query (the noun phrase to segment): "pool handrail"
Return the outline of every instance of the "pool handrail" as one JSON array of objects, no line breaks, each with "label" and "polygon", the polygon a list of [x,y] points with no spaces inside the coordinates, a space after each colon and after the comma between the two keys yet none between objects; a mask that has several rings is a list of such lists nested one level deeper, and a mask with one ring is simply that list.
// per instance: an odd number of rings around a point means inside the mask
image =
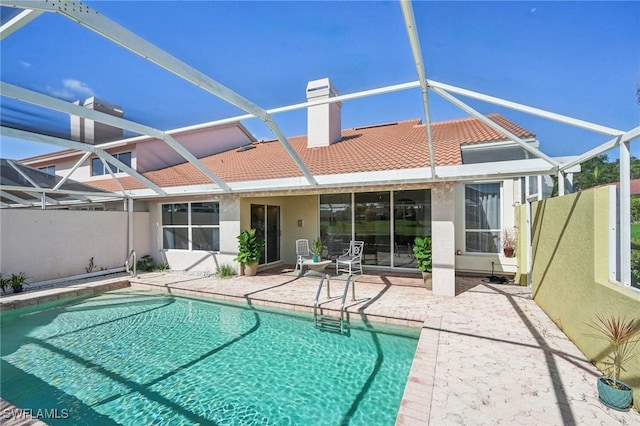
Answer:
[{"label": "pool handrail", "polygon": [[[126,272],[130,274],[132,276],[137,276],[137,260],[135,250],[131,250],[125,261],[125,268]],[[133,260],[132,265],[129,261],[133,255]],[[131,265],[133,266],[133,274],[131,274]]]},{"label": "pool handrail", "polygon": [[[355,282],[355,278],[353,274],[348,274],[341,300],[340,310],[339,325],[340,334],[344,334],[346,331],[345,314],[345,304],[350,285],[352,288],[352,301],[355,301]],[[325,276],[327,279],[327,284],[329,287],[330,279],[325,273],[322,276],[316,293],[313,310],[314,322],[314,327],[319,328],[322,326],[327,326],[336,327],[335,323],[331,324],[333,321],[338,322],[338,320],[334,320],[327,324],[330,319],[321,315],[319,317],[317,312],[319,299],[324,284]],[[330,297],[328,292],[328,297]]]}]

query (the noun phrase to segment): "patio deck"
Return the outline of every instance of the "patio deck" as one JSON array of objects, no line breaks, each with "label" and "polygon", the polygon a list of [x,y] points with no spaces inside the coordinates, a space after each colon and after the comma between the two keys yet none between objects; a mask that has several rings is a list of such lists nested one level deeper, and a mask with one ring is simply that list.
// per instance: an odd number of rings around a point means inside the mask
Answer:
[{"label": "patio deck", "polygon": [[[529,289],[520,286],[486,283],[479,277],[456,277],[459,296],[454,298],[434,296],[421,286],[421,279],[416,275],[371,274],[360,277],[356,283],[356,301],[348,303],[349,317],[423,328],[397,420],[397,425],[454,424],[543,424],[547,425],[640,424],[640,413],[633,411],[622,413],[608,409],[598,402],[595,380],[599,373],[531,298]],[[272,269],[253,277],[222,279],[174,273],[148,273],[128,280],[132,287],[264,306],[311,312],[319,279],[316,275],[300,277]],[[90,292],[86,287],[106,289],[121,287],[123,278],[28,293],[1,298],[2,310],[34,303],[38,297],[48,301],[69,296],[64,292]],[[340,309],[338,300],[326,301],[324,291],[321,300],[326,311]],[[332,279],[332,296],[342,292],[343,282]]]}]

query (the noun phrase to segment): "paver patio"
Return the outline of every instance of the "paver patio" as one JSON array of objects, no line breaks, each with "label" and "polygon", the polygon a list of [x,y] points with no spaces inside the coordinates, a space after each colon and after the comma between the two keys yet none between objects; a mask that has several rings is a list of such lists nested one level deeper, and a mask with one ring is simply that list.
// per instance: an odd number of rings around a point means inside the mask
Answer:
[{"label": "paver patio", "polygon": [[[381,273],[365,275],[356,281],[356,302],[346,301],[350,318],[422,327],[420,339],[397,420],[398,425],[502,424],[587,425],[640,424],[640,412],[620,413],[604,407],[597,399],[596,378],[599,373],[531,298],[530,290],[519,286],[489,283],[481,277],[456,277],[458,296],[454,298],[434,296],[421,286],[421,279],[416,275],[394,276]],[[176,273],[148,273],[129,280],[132,287],[251,304],[255,306],[275,307],[311,312],[319,278],[310,274],[300,278],[289,272],[271,270],[252,277],[221,279]],[[100,291],[120,287],[124,277],[110,280],[29,292],[0,299],[3,310],[35,303],[38,298],[47,301],[68,297],[65,293]],[[324,290],[320,300],[326,310],[339,310],[339,300],[326,301]],[[343,293],[344,281],[331,279],[332,297]]]}]

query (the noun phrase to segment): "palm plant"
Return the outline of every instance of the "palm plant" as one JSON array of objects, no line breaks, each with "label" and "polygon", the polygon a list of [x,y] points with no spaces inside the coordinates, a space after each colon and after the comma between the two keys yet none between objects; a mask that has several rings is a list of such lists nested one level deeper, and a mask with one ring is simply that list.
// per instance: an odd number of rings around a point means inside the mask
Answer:
[{"label": "palm plant", "polygon": [[592,323],[587,325],[598,332],[589,334],[588,336],[604,340],[614,348],[611,355],[610,369],[611,373],[610,378],[613,379],[609,384],[616,389],[622,388],[619,378],[621,370],[624,370],[623,365],[635,356],[634,349],[640,339],[635,337],[640,334],[640,321],[632,319],[630,320],[623,319],[619,316],[606,317],[602,315],[596,315],[596,320]]},{"label": "palm plant", "polygon": [[25,273],[23,272],[19,272],[21,273],[15,274],[15,273],[10,276],[9,280],[9,284],[12,288],[14,293],[17,293],[22,292],[24,284],[25,285],[27,285],[26,280],[27,278]]}]

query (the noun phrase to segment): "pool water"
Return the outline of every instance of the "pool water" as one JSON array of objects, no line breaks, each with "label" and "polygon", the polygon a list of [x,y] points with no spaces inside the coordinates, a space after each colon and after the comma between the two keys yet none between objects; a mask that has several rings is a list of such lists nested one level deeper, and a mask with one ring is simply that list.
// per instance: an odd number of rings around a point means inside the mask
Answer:
[{"label": "pool water", "polygon": [[275,425],[393,425],[395,420],[417,344],[418,329],[372,325],[366,322],[354,323],[349,336],[320,331],[314,328],[311,316],[285,311],[266,311],[243,305],[231,305],[127,289],[123,289],[37,311],[14,311],[2,315],[1,366],[1,397],[22,408],[36,410],[56,410],[70,418],[44,419],[48,424],[114,424],[137,425],[160,424]]}]

